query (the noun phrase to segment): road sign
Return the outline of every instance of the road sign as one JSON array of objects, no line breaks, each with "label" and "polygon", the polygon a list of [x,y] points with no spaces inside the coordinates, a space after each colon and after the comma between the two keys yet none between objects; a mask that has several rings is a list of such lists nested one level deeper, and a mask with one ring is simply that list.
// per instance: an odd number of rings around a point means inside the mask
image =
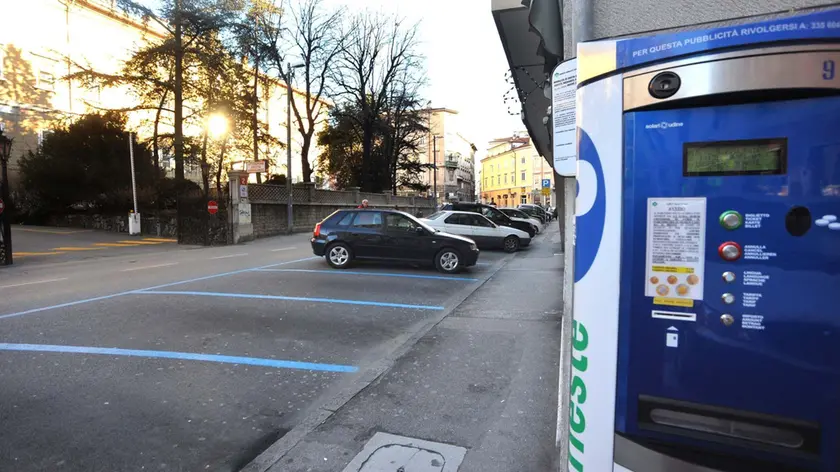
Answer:
[{"label": "road sign", "polygon": [[216,201],[212,200],[208,202],[207,207],[207,211],[212,215],[216,214],[218,211],[218,205]]},{"label": "road sign", "polygon": [[250,161],[246,162],[246,172],[251,173],[261,173],[266,172],[266,160],[259,160],[257,161]]},{"label": "road sign", "polygon": [[5,208],[5,204],[1,198],[0,201],[0,214],[2,214],[3,213]]},{"label": "road sign", "polygon": [[542,179],[542,188],[550,188],[551,186],[551,179]]},{"label": "road sign", "polygon": [[549,187],[543,187],[542,190],[542,194],[549,197],[551,190]]}]

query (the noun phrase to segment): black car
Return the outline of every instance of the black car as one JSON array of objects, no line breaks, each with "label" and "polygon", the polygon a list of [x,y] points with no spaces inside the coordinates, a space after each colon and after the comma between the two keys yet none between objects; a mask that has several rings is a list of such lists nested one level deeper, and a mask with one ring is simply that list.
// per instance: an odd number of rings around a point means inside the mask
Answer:
[{"label": "black car", "polygon": [[539,207],[534,205],[523,204],[518,207],[518,209],[531,216],[540,220],[545,224],[549,221],[549,216],[543,209]]},{"label": "black car", "polygon": [[518,220],[513,219],[495,207],[486,204],[467,202],[453,202],[444,204],[440,210],[467,211],[482,214],[497,225],[511,227],[526,232],[533,238],[537,232],[537,228],[528,221]]},{"label": "black car", "polygon": [[479,256],[479,250],[472,239],[441,232],[423,223],[416,218],[404,212],[389,210],[354,209],[336,211],[315,226],[311,244],[315,256],[324,256],[331,266],[338,269],[347,268],[355,260],[401,261],[419,263],[433,263],[440,272],[455,273],[466,267],[475,265]]}]

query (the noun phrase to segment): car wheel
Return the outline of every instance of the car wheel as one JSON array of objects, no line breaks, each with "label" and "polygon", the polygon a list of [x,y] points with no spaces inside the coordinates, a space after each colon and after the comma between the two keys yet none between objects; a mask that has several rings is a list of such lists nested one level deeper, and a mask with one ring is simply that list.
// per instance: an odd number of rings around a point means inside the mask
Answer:
[{"label": "car wheel", "polygon": [[441,272],[451,274],[459,272],[462,267],[462,260],[460,254],[456,250],[449,248],[445,248],[438,252],[435,258],[435,264],[437,269]]},{"label": "car wheel", "polygon": [[512,253],[518,251],[520,246],[520,239],[516,236],[509,236],[504,239],[504,245],[503,247],[505,252]]},{"label": "car wheel", "polygon": [[353,257],[352,251],[349,246],[344,243],[336,243],[329,246],[326,251],[326,258],[329,265],[334,268],[339,269],[347,268],[351,264]]}]

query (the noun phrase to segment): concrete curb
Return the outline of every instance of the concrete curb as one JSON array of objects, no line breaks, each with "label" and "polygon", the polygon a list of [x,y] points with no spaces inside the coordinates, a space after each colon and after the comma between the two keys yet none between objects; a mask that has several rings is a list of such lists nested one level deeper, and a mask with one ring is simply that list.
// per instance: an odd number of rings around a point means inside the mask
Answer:
[{"label": "concrete curb", "polygon": [[517,253],[507,255],[493,266],[489,274],[477,283],[467,287],[452,295],[444,305],[448,307],[432,320],[421,325],[412,332],[400,337],[403,341],[397,341],[397,347],[389,352],[386,356],[367,367],[346,387],[317,407],[298,424],[244,467],[239,472],[265,472],[276,464],[303,439],[331,417],[335,412],[368,387],[381,379],[385,373],[421,339],[455,310],[469,297],[478,290],[511,260]]}]

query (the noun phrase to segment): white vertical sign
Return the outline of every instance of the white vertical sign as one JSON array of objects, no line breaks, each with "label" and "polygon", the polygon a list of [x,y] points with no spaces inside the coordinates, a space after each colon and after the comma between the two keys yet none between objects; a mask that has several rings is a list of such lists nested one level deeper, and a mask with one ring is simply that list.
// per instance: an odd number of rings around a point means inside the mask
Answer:
[{"label": "white vertical sign", "polygon": [[576,59],[571,59],[556,66],[552,74],[552,109],[553,131],[553,162],[555,171],[561,176],[572,177],[576,176],[577,158],[576,100],[577,80],[577,67]]}]

